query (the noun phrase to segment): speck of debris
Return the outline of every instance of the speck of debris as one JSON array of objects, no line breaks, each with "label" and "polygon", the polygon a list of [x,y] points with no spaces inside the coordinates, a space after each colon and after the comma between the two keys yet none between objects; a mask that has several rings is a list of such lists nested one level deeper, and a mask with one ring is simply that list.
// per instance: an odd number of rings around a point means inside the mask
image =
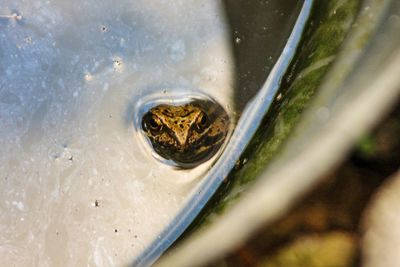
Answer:
[{"label": "speck of debris", "polygon": [[114,232],[117,233],[118,231],[119,230],[115,229]]},{"label": "speck of debris", "polygon": [[99,203],[98,200],[95,200],[95,207],[99,207]]},{"label": "speck of debris", "polygon": [[4,15],[0,14],[0,19],[11,19],[20,20],[22,19],[22,15],[15,13],[14,13],[10,15]]},{"label": "speck of debris", "polygon": [[239,160],[237,160],[235,164],[235,169],[238,170],[241,166],[241,161]]},{"label": "speck of debris", "polygon": [[134,235],[134,238],[137,238],[137,235]]},{"label": "speck of debris", "polygon": [[68,159],[71,161],[73,161],[73,156],[72,156]]}]

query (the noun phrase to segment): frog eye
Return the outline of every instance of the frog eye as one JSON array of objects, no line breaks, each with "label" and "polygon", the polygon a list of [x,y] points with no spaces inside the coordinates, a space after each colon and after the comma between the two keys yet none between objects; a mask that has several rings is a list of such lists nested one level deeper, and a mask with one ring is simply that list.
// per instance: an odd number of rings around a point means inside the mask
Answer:
[{"label": "frog eye", "polygon": [[198,118],[196,124],[196,125],[199,130],[203,130],[209,126],[210,125],[210,121],[208,117],[205,113],[202,113]]},{"label": "frog eye", "polygon": [[161,131],[163,127],[163,126],[159,118],[153,115],[149,115],[144,122],[144,127],[149,130],[156,133]]}]

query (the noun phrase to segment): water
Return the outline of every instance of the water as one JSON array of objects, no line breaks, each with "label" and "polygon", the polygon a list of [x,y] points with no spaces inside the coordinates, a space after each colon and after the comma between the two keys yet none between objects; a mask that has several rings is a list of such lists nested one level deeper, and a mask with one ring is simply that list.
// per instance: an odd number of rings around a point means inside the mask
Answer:
[{"label": "water", "polygon": [[126,264],[139,255],[173,218],[201,181],[200,177],[209,168],[212,161],[191,170],[182,171],[157,161],[144,147],[140,132],[132,121],[146,101],[155,97],[170,99],[186,95],[206,93],[231,112],[233,64],[224,14],[216,1],[119,1],[117,5],[111,1],[18,1],[4,0],[0,8],[0,109],[0,228],[0,255],[3,265],[77,266],[90,265],[105,266]]},{"label": "water", "polygon": [[[113,1],[77,0],[3,0],[0,10],[0,148],[0,256],[3,265],[78,266],[92,265],[109,266],[129,264],[141,254],[144,264],[154,261],[187,226],[222,181],[247,143],[274,97],[280,79],[289,61],[302,29],[278,61],[303,1],[257,1],[253,7],[245,2],[207,0],[203,1],[185,0],[171,1],[119,0],[117,6]],[[233,125],[238,125],[224,151],[198,167],[188,170],[179,170],[157,158],[139,128],[142,114],[156,103],[183,103],[192,98],[211,98],[220,104],[229,114]],[[261,91],[260,89],[271,71],[272,76]]]}]

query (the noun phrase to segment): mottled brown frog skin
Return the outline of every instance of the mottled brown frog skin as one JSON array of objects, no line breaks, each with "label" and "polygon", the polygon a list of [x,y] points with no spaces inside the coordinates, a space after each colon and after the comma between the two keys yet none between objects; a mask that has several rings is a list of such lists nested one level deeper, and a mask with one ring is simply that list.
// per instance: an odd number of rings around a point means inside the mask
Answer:
[{"label": "mottled brown frog skin", "polygon": [[214,103],[208,103],[201,101],[195,101],[187,104],[177,106],[173,105],[162,104],[152,108],[143,116],[142,125],[144,131],[156,152],[163,157],[172,160],[182,167],[187,168],[193,167],[205,161],[214,155],[223,143],[229,129],[229,117],[223,108]]}]

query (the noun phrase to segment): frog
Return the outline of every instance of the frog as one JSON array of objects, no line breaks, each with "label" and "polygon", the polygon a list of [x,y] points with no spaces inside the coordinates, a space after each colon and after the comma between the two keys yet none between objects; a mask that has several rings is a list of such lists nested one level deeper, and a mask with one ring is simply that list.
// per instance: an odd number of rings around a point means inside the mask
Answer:
[{"label": "frog", "polygon": [[161,157],[168,160],[172,160],[178,167],[187,168],[191,168],[200,164],[210,159],[217,152],[224,142],[229,132],[230,120],[228,114],[219,104],[209,101],[191,101],[191,102],[178,105],[166,104],[160,104],[151,108],[143,115],[142,122],[142,128],[153,148]]}]

